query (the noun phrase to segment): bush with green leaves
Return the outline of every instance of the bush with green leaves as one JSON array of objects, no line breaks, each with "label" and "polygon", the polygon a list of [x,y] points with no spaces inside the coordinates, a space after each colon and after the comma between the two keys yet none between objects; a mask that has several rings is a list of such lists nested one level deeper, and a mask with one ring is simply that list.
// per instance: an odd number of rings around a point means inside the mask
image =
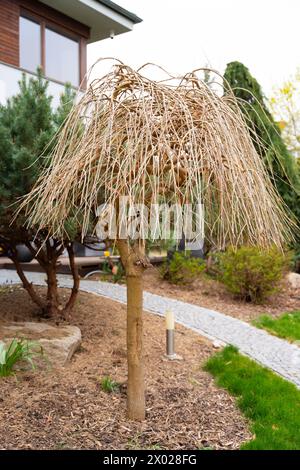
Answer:
[{"label": "bush with green leaves", "polygon": [[258,303],[266,299],[273,293],[279,290],[280,282],[289,265],[289,261],[287,256],[274,247],[268,249],[262,250],[256,247],[245,246],[237,249],[230,247],[224,252],[215,254],[217,277],[235,297],[245,301]]},{"label": "bush with green leaves", "polygon": [[0,377],[6,377],[14,374],[14,367],[19,363],[25,362],[29,363],[33,370],[35,369],[35,365],[33,361],[34,357],[43,355],[43,350],[41,346],[36,342],[27,340],[22,338],[23,339],[13,339],[7,347],[3,342],[0,342]]},{"label": "bush with green leaves", "polygon": [[193,258],[189,252],[175,252],[172,256],[171,260],[167,260],[161,267],[160,272],[162,278],[168,280],[170,283],[177,284],[187,285],[192,283],[195,279],[201,275],[205,269],[205,263],[203,259],[197,258]]}]

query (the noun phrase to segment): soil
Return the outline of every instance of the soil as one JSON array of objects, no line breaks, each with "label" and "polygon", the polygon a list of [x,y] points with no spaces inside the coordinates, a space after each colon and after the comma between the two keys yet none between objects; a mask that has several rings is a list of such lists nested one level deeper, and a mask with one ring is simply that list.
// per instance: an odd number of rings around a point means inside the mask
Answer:
[{"label": "soil", "polygon": [[[215,385],[212,377],[202,370],[203,363],[215,352],[210,342],[195,333],[180,326],[176,329],[176,352],[184,357],[182,361],[172,362],[164,360],[165,328],[163,319],[148,313],[144,313],[144,338],[147,391],[146,395],[147,419],[141,423],[129,421],[126,416],[126,306],[90,294],[80,293],[70,323],[81,328],[83,338],[81,347],[67,367],[52,369],[47,366],[42,369],[20,372],[15,376],[0,379],[0,448],[5,449],[194,449],[202,448],[237,449],[245,441],[251,439],[249,425],[235,405],[235,400],[226,392]],[[0,288],[0,326],[12,322],[36,320],[38,311],[20,286]],[[108,393],[102,390],[101,381],[106,375],[121,384],[118,392]],[[41,319],[50,325],[55,321]],[[68,292],[62,289],[62,296]]]}]

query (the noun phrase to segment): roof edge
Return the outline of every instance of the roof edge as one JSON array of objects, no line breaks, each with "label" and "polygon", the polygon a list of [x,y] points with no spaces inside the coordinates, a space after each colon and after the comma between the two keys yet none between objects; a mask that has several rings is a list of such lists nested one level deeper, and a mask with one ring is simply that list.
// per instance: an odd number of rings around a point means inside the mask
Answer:
[{"label": "roof edge", "polygon": [[110,0],[96,0],[100,3],[109,8],[117,13],[118,13],[125,17],[131,21],[135,24],[141,23],[143,20],[133,13],[129,11]]}]

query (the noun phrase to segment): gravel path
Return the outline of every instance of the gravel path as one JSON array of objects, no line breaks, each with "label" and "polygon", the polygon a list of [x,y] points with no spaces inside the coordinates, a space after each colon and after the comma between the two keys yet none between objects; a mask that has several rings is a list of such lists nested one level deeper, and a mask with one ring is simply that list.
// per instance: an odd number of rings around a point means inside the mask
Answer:
[{"label": "gravel path", "polygon": [[[222,314],[218,312],[173,299],[145,292],[144,297],[144,309],[153,313],[163,316],[167,309],[173,310],[177,322],[212,340],[216,340],[222,343],[235,345],[241,352],[263,365],[271,369],[300,388],[300,349],[296,345],[271,335],[264,331],[256,328],[238,319]],[[122,303],[126,303],[126,287],[105,282],[81,280],[80,290],[106,297]],[[20,283],[18,276],[13,270],[0,270],[0,284]],[[45,275],[38,273],[27,273],[28,278],[36,285],[45,285]],[[64,287],[71,287],[72,283],[71,277],[66,275],[59,275],[59,286]]]}]

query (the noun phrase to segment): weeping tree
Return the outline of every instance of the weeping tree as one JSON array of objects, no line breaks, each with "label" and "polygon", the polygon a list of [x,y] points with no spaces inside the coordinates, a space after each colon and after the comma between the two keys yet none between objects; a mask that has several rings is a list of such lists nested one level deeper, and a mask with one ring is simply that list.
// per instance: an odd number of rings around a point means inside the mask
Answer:
[{"label": "weeping tree", "polygon": [[[242,115],[233,95],[218,96],[198,77],[197,70],[179,79],[168,76],[165,81],[153,81],[145,77],[144,68],[136,71],[121,63],[116,63],[107,75],[92,82],[82,99],[73,109],[66,121],[52,155],[51,163],[24,202],[28,212],[28,224],[46,229],[56,237],[64,238],[66,217],[80,215],[83,238],[88,231],[91,215],[97,213],[100,219],[105,217],[107,208],[115,207],[116,229],[110,235],[117,246],[126,272],[127,300],[128,415],[131,419],[142,420],[145,416],[142,313],[143,303],[143,272],[150,265],[145,253],[145,232],[140,228],[138,238],[127,231],[125,238],[120,228],[125,220],[120,210],[120,197],[126,197],[130,205],[149,208],[152,204],[181,205],[199,203],[204,207],[205,234],[218,248],[245,243],[263,247],[273,244],[281,247],[290,234],[290,224],[279,197],[272,184],[249,135]],[[85,130],[78,136],[80,126]]]}]

